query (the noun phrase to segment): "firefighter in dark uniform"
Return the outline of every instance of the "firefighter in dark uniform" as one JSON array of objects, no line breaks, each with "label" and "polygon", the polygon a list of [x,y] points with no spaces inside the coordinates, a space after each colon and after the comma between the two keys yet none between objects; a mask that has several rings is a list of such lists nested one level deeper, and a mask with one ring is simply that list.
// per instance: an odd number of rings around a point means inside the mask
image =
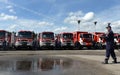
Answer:
[{"label": "firefighter in dark uniform", "polygon": [[109,57],[111,56],[113,59],[114,60],[113,63],[117,63],[117,60],[116,55],[114,51],[114,34],[111,27],[109,23],[108,24],[107,28],[106,26],[107,31],[105,39],[106,41],[106,55],[105,62],[103,63],[108,64]]}]

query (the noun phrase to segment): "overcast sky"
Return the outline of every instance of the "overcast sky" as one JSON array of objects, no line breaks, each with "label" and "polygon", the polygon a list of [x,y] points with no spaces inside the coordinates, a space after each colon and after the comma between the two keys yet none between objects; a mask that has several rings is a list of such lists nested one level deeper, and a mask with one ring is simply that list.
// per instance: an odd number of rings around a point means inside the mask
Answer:
[{"label": "overcast sky", "polygon": [[[120,0],[0,0],[0,29],[3,29],[11,31],[27,30],[31,30],[37,32],[46,31],[63,32],[70,32],[78,30],[78,25],[77,20],[81,20],[81,22],[79,28],[80,31],[85,31],[94,32],[95,30],[98,31],[104,32],[108,22],[110,22],[114,32],[120,32]],[[95,28],[94,21],[97,21],[96,30]]]}]

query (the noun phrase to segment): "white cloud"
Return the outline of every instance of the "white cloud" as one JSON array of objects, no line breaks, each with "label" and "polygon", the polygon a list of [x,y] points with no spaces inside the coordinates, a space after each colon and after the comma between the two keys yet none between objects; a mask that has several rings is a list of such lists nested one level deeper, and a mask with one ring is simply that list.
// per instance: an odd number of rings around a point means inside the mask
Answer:
[{"label": "white cloud", "polygon": [[69,28],[65,27],[59,27],[55,29],[54,28],[54,32],[62,32],[67,30]]},{"label": "white cloud", "polygon": [[31,30],[32,32],[32,29],[28,28],[26,28],[23,26],[19,24],[13,24],[9,25],[7,28],[6,26],[6,30],[11,31],[11,32],[14,31],[16,32],[20,30]]},{"label": "white cloud", "polygon": [[[75,31],[79,29],[81,32],[82,31],[87,31],[91,32],[95,30],[90,28],[95,26],[94,25],[93,21],[95,17],[93,16],[96,15],[92,12],[84,13],[81,11],[77,11],[79,12],[71,12],[67,15],[69,16],[65,18],[64,21],[65,24],[69,24],[73,26],[69,27],[70,28],[69,31]],[[79,25],[79,28],[78,27],[78,20],[82,20],[81,21]],[[92,25],[92,23],[93,23],[93,24]]]},{"label": "white cloud", "polygon": [[77,24],[78,17],[76,16],[70,16],[66,18],[65,18],[64,22],[70,24]]},{"label": "white cloud", "polygon": [[12,24],[7,26],[9,27],[6,29],[12,31],[10,30],[14,31],[25,30],[31,30],[36,32],[47,31],[53,31],[54,23],[49,22],[45,21],[33,20],[29,19],[31,20],[27,19],[19,19],[15,20],[16,21]]},{"label": "white cloud", "polygon": [[7,30],[12,31],[14,30],[15,31],[18,25],[12,24],[14,25],[10,25],[7,29]]},{"label": "white cloud", "polygon": [[10,9],[14,7],[10,5],[9,5],[5,7],[8,9]]},{"label": "white cloud", "polygon": [[70,11],[69,16],[77,16],[78,17],[79,16],[83,16],[84,15],[82,11],[79,11],[75,12],[71,12]]},{"label": "white cloud", "polygon": [[9,12],[16,14],[17,13],[13,10],[15,9],[9,9]]},{"label": "white cloud", "polygon": [[94,13],[93,12],[89,12],[84,15],[85,14],[81,11],[77,11],[79,12],[71,12],[67,15],[69,16],[64,19],[64,22],[70,24],[77,25],[77,21],[80,20],[83,22],[88,22],[93,20],[94,18]]},{"label": "white cloud", "polygon": [[64,21],[66,23],[74,25],[77,25],[77,21],[82,18],[83,14],[83,12],[81,11],[77,11],[79,12],[71,12],[67,15],[69,16],[65,18]]},{"label": "white cloud", "polygon": [[6,7],[10,13],[16,14],[16,12],[14,10],[12,5],[9,5]]},{"label": "white cloud", "polygon": [[16,28],[17,25],[13,25],[9,28],[12,29]]},{"label": "white cloud", "polygon": [[15,20],[19,17],[11,15],[4,14],[6,13],[1,13],[0,16],[0,20]]},{"label": "white cloud", "polygon": [[17,18],[17,16],[10,15],[4,14],[6,13],[1,13],[0,16],[0,20],[16,20]]},{"label": "white cloud", "polygon": [[41,26],[53,26],[55,24],[43,21],[41,22],[39,22],[38,25]]},{"label": "white cloud", "polygon": [[94,13],[93,12],[89,12],[86,14],[85,15],[83,18],[83,20],[88,21],[95,19],[94,18]]},{"label": "white cloud", "polygon": [[120,33],[120,20],[116,21],[115,21],[111,23],[112,29],[113,27],[114,32],[116,32]]},{"label": "white cloud", "polygon": [[44,21],[34,20],[24,19],[20,19],[16,22],[25,27],[30,27],[34,28],[41,27],[49,27],[50,25],[50,27],[54,25],[54,23],[52,23]]}]

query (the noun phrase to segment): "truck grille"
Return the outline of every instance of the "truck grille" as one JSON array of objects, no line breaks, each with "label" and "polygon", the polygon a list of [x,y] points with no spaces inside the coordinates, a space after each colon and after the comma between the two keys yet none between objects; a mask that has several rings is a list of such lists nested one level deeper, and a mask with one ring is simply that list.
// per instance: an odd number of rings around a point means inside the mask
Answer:
[{"label": "truck grille", "polygon": [[27,45],[27,42],[21,42],[22,45]]}]

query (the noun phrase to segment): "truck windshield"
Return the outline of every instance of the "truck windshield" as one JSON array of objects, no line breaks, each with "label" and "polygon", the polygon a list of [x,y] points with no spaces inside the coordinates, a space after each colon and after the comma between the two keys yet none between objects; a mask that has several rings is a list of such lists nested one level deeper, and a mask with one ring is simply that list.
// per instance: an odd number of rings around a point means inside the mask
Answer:
[{"label": "truck windshield", "polygon": [[18,37],[25,38],[32,38],[32,32],[18,32]]},{"label": "truck windshield", "polygon": [[1,31],[3,32],[0,32],[0,38],[3,37],[5,37],[5,32]]},{"label": "truck windshield", "polygon": [[63,34],[63,38],[66,39],[73,39],[73,34]]},{"label": "truck windshield", "polygon": [[83,34],[83,38],[92,38],[92,35],[90,34]]},{"label": "truck windshield", "polygon": [[54,33],[43,33],[42,38],[49,39],[54,39]]}]

